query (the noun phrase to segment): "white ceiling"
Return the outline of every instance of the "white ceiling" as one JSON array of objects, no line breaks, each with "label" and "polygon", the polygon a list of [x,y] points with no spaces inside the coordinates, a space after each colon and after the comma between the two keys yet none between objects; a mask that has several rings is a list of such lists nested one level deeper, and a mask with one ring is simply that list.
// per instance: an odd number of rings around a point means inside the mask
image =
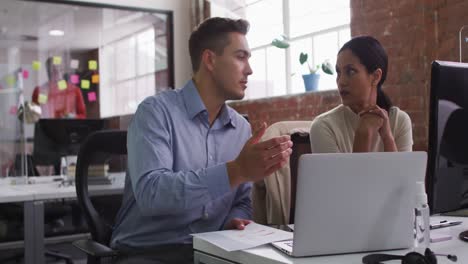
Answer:
[{"label": "white ceiling", "polygon": [[[165,29],[165,15],[161,14],[116,9],[76,6],[65,4],[59,4],[35,2],[28,2],[16,0],[1,0],[0,5],[0,49],[16,47],[22,50],[47,51],[58,49],[83,50],[94,49],[106,44],[112,42],[153,26]],[[65,35],[61,37],[52,37],[47,33],[52,29],[57,29],[65,31]]]}]

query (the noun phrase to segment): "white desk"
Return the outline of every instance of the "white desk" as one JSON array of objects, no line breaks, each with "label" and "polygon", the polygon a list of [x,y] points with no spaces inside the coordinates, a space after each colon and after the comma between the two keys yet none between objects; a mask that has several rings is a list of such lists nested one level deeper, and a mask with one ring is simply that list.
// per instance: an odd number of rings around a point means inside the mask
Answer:
[{"label": "white desk", "polygon": [[[200,239],[194,238],[194,264],[225,264],[236,263],[249,264],[253,263],[258,264],[303,264],[307,263],[322,264],[339,264],[343,263],[358,264],[362,264],[362,257],[370,253],[348,254],[316,257],[298,258],[289,257],[269,245],[266,245],[247,250],[228,252],[205,241]],[[457,219],[464,222],[462,225],[454,226],[449,229],[453,236],[452,240],[435,243],[432,243],[430,247],[435,253],[446,254],[456,254],[458,258],[458,263],[468,263],[468,243],[458,239],[458,235],[461,231],[468,230],[468,218],[450,217],[430,217],[435,220],[444,219]],[[411,250],[395,250],[384,252],[391,254],[406,254]],[[445,257],[438,256],[438,263],[453,263]],[[400,262],[388,262],[391,263],[402,263]]]},{"label": "white desk", "polygon": [[[44,254],[45,250],[44,235],[44,201],[52,199],[76,198],[76,191],[75,186],[60,186],[60,182],[54,182],[52,177],[43,176],[36,179],[32,176],[29,180],[36,180],[35,184],[15,185],[10,185],[3,182],[0,186],[0,203],[21,202],[24,204],[24,244],[25,264],[31,263],[38,264],[46,263]],[[118,194],[123,193],[125,173],[111,174],[115,179],[111,185],[97,185],[89,186],[89,193],[93,196],[98,196]]]}]

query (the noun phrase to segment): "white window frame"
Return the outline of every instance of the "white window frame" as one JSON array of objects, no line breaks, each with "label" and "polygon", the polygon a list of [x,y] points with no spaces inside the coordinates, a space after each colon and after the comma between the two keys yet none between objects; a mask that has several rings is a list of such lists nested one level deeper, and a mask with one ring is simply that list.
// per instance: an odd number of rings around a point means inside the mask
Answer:
[{"label": "white window frame", "polygon": [[[313,38],[320,35],[329,33],[336,32],[337,36],[337,46],[339,47],[341,41],[340,36],[340,31],[347,29],[350,29],[350,24],[345,24],[326,29],[309,33],[291,38],[287,39],[289,43],[293,43],[296,41],[307,39],[311,39],[312,47],[308,52],[314,52],[314,43]],[[285,59],[286,93],[281,96],[284,96],[294,94],[292,88],[292,77],[293,73],[292,68],[293,59],[291,55],[291,49],[289,48],[284,49],[285,55]],[[283,29],[284,35],[289,37],[291,35],[290,18],[290,4],[292,0],[282,0],[283,24]],[[267,54],[267,49],[273,47],[272,43],[268,43],[258,46],[252,47],[251,50],[253,52],[262,50]],[[266,77],[264,81],[267,83],[269,79],[268,76],[268,59],[269,58],[265,57],[265,71]],[[267,98],[273,96],[267,93],[265,97],[253,98],[243,98],[247,100]],[[314,56],[310,56],[311,63],[309,64],[313,65],[317,64],[314,60]]]}]

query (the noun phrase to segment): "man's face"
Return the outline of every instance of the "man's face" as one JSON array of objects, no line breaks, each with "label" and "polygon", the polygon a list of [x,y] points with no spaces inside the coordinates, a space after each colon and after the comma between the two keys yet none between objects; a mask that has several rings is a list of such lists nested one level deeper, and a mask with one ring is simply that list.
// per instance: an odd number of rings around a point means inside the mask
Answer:
[{"label": "man's face", "polygon": [[246,38],[242,33],[233,33],[228,34],[229,40],[229,44],[224,49],[222,55],[215,55],[212,72],[214,81],[220,95],[226,100],[239,100],[243,98],[245,94],[245,90],[247,87],[248,76],[252,74],[252,70],[249,64],[249,60],[251,53]]}]

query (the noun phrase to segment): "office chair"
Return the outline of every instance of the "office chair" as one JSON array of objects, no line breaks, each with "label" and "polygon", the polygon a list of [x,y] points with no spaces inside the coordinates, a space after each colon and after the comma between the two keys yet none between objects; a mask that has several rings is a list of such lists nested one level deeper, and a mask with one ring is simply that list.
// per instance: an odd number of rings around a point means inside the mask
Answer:
[{"label": "office chair", "polygon": [[104,216],[98,212],[92,202],[88,192],[88,168],[96,154],[123,155],[127,155],[126,141],[127,131],[106,130],[104,131],[98,131],[91,134],[87,137],[80,147],[77,162],[75,181],[78,202],[82,210],[91,235],[91,240],[86,239],[73,242],[73,245],[87,254],[87,263],[91,264],[100,263],[105,258],[109,258],[117,256],[117,252],[109,247],[112,230],[113,219],[104,220]]},{"label": "office chair", "polygon": [[289,217],[289,224],[294,224],[295,208],[296,195],[297,183],[298,167],[299,157],[303,154],[311,153],[311,147],[309,133],[302,133],[299,132],[291,134],[291,140],[293,143],[292,152],[290,158],[290,164],[291,186],[291,201]]},{"label": "office chair", "polygon": [[[290,162],[271,175],[260,181],[254,183],[252,190],[253,214],[254,221],[258,223],[270,225],[285,225],[291,223],[290,218],[290,206],[294,204],[295,200],[292,200],[292,188]],[[308,134],[311,125],[311,121],[280,121],[269,126],[262,137],[261,142],[279,136],[300,133]],[[293,148],[293,156],[294,154],[294,146]]]}]

